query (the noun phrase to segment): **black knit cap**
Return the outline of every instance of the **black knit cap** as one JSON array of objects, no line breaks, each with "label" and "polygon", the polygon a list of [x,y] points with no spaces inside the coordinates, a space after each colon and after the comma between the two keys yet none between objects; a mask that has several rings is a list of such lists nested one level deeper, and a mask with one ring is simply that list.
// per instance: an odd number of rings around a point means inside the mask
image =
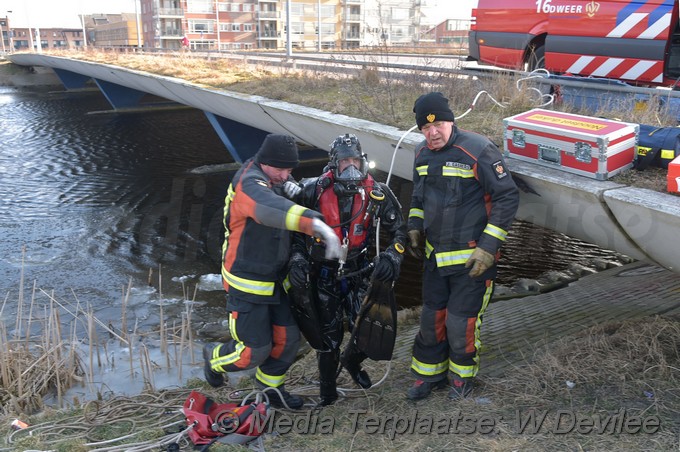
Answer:
[{"label": "black knit cap", "polygon": [[298,148],[294,137],[280,134],[268,134],[265,138],[255,157],[255,161],[260,164],[263,164],[278,168],[294,168],[298,166],[299,162]]},{"label": "black knit cap", "polygon": [[415,100],[413,111],[416,117],[416,122],[420,130],[425,123],[432,123],[438,121],[454,121],[454,115],[449,106],[447,97],[446,99],[441,92],[431,92],[420,96],[416,101]]}]

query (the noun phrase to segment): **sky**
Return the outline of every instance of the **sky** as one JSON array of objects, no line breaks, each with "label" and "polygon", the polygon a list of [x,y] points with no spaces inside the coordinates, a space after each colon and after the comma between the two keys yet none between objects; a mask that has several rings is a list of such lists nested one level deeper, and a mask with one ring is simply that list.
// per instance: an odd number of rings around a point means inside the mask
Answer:
[{"label": "sky", "polygon": [[[10,22],[13,27],[22,28],[28,26],[35,27],[54,28],[52,27],[76,28],[81,27],[78,18],[78,14],[135,12],[135,0],[0,0],[0,17],[9,16]],[[443,18],[462,19],[469,18],[471,9],[477,4],[477,0],[439,0],[438,16]]]},{"label": "sky", "polygon": [[60,27],[76,28],[80,27],[78,14],[135,12],[135,0],[0,0],[0,17],[8,16],[11,26],[21,28],[28,26],[49,28]]}]

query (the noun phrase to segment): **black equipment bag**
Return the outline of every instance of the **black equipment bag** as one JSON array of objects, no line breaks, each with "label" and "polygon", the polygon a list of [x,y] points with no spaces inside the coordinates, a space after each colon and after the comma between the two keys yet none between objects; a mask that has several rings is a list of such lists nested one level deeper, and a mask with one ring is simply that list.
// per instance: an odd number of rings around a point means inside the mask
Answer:
[{"label": "black equipment bag", "polygon": [[648,125],[640,124],[638,143],[636,151],[636,155],[635,168],[642,171],[650,165],[667,169],[669,164],[676,156],[680,155],[680,127],[657,127]]}]

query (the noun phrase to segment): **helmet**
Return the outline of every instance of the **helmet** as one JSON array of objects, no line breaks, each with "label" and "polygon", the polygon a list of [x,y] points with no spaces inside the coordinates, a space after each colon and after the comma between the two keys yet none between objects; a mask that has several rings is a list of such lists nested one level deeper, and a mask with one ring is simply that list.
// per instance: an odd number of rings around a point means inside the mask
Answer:
[{"label": "helmet", "polygon": [[[362,154],[361,145],[356,135],[352,134],[346,134],[337,137],[330,146],[330,161],[328,167],[333,172],[336,182],[355,184],[363,180],[367,177],[368,165],[365,154]],[[351,166],[340,172],[339,169],[339,162],[347,158],[356,158],[360,160],[359,168]]]}]

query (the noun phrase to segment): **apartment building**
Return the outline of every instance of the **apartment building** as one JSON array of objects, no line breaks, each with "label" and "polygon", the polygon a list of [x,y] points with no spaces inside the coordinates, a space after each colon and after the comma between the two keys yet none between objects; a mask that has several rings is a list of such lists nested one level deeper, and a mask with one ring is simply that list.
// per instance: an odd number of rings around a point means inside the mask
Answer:
[{"label": "apartment building", "polygon": [[229,1],[213,0],[141,0],[142,32],[146,48],[179,49],[186,46],[194,50],[215,51],[258,49],[283,49],[289,45],[295,49],[323,50],[328,49],[346,49],[367,46],[413,44],[420,34],[419,25],[419,14],[420,0],[233,0]]},{"label": "apartment building", "polygon": [[143,39],[141,35],[138,36],[136,15],[132,13],[124,13],[120,14],[95,14],[85,16],[85,26],[87,34],[88,45],[96,47],[112,47],[116,48],[139,47],[143,47]]},{"label": "apartment building", "polygon": [[[96,47],[141,47],[148,49],[214,51],[228,51],[258,49],[280,50],[289,47],[298,50],[323,50],[386,46],[410,46],[424,41],[445,45],[448,41],[432,21],[438,3],[446,0],[140,0],[140,10],[135,13],[86,15],[83,19],[87,35],[85,40],[81,30],[41,30],[41,40],[47,48],[79,47],[85,44]],[[3,45],[11,48],[10,41],[14,38],[13,48],[31,48],[30,36],[27,29],[10,30],[8,21],[0,19],[3,30]]]},{"label": "apartment building", "polygon": [[14,50],[43,49],[73,49],[81,47],[84,45],[83,29],[43,28],[39,29],[17,28],[11,28],[10,43],[6,51]]}]

